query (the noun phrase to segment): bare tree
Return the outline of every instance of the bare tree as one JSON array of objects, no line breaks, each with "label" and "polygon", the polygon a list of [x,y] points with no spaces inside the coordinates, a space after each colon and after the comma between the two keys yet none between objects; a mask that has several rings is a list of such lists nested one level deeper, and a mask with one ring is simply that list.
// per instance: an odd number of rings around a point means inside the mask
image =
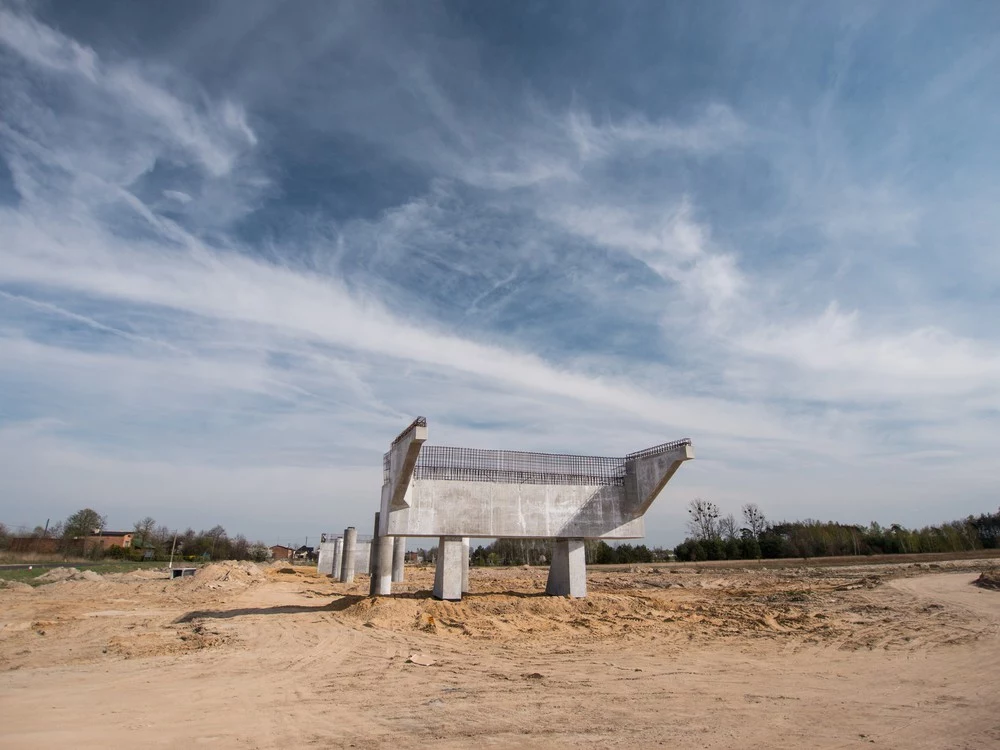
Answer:
[{"label": "bare tree", "polygon": [[152,539],[154,546],[161,547],[166,547],[167,545],[172,543],[172,540],[176,532],[172,531],[165,525],[160,524],[152,533]]},{"label": "bare tree", "polygon": [[767,527],[767,522],[764,515],[755,503],[748,503],[742,506],[743,516],[747,526],[755,539],[759,539]]},{"label": "bare tree", "polygon": [[135,534],[139,539],[138,546],[150,546],[152,539],[152,534],[157,522],[151,517],[146,515],[146,517],[134,523],[134,530]]},{"label": "bare tree", "polygon": [[718,530],[721,536],[728,541],[738,539],[740,528],[733,514],[729,514],[720,518],[718,522]]},{"label": "bare tree", "polygon": [[716,539],[719,535],[718,525],[719,509],[714,503],[700,498],[696,498],[689,503],[688,512],[690,517],[689,522],[689,528],[692,534],[696,539],[703,540]]}]

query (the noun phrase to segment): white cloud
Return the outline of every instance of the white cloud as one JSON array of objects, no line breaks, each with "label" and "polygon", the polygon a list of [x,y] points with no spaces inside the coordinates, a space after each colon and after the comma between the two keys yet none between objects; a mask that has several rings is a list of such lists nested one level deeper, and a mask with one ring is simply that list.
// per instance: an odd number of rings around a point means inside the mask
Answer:
[{"label": "white cloud", "polygon": [[163,196],[167,198],[182,204],[186,204],[192,202],[192,197],[188,194],[182,191],[174,190],[163,190]]},{"label": "white cloud", "polygon": [[[241,107],[229,100],[198,107],[183,100],[152,80],[153,72],[143,70],[136,62],[106,63],[92,50],[27,16],[0,9],[0,42],[28,62],[43,69],[77,78],[73,83],[75,97],[82,97],[86,88],[107,100],[98,105],[105,110],[100,116],[113,123],[114,132],[123,131],[129,141],[144,134],[187,153],[213,177],[221,177],[229,173],[242,152],[256,144],[257,140]],[[74,126],[63,128],[50,120],[44,127],[61,131],[68,139]],[[93,119],[99,113],[89,110],[85,115]]]},{"label": "white cloud", "polygon": [[876,333],[865,331],[861,324],[862,317],[857,311],[842,312],[836,304],[831,304],[818,318],[800,322],[767,325],[748,331],[737,340],[738,345],[750,352],[776,358],[804,371],[850,379],[858,385],[869,388],[874,384],[883,398],[891,400],[918,392],[948,396],[968,393],[985,388],[1000,394],[1000,348],[988,343],[961,338],[937,326],[926,326],[901,332]]},{"label": "white cloud", "polygon": [[582,159],[587,160],[610,157],[622,149],[631,149],[641,153],[663,150],[672,150],[703,154],[713,153],[736,145],[748,136],[748,128],[727,105],[716,103],[706,107],[700,116],[689,125],[670,121],[652,122],[637,114],[619,121],[612,121],[596,124],[588,112],[574,109],[567,115],[565,129]]},{"label": "white cloud", "polygon": [[62,233],[51,225],[41,234],[33,224],[18,223],[12,228],[10,252],[0,271],[0,281],[36,285],[136,304],[157,305],[190,315],[260,326],[316,342],[347,347],[370,355],[387,356],[436,368],[457,371],[508,384],[512,388],[552,393],[673,425],[700,423],[703,430],[780,437],[788,430],[752,409],[688,397],[664,400],[635,389],[552,367],[537,357],[475,342],[395,317],[375,300],[355,297],[334,279],[317,277],[202,247],[193,254],[160,253],[149,247],[139,253],[94,230],[89,236],[76,226]]},{"label": "white cloud", "polygon": [[643,262],[664,279],[677,283],[689,299],[718,311],[737,298],[746,283],[733,255],[721,252],[713,247],[707,227],[695,220],[690,202],[685,196],[675,206],[628,208],[612,205],[581,202],[552,205],[541,214],[570,233],[593,241],[598,244],[624,252]]}]

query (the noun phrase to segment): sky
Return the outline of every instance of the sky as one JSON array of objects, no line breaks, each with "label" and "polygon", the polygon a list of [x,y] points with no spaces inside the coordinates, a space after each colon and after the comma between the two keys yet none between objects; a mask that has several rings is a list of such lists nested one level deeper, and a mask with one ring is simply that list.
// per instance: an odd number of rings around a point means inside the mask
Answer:
[{"label": "sky", "polygon": [[1000,6],[993,2],[517,2],[100,2],[0,0],[0,522],[33,527],[90,505],[121,529],[147,514],[172,527],[224,528],[272,543],[370,524],[380,498],[381,454],[415,415],[427,416],[431,444],[615,456],[687,436],[698,458],[684,465],[646,515],[647,544],[674,545],[685,536],[686,503],[700,496],[733,513],[752,501],[772,520],[809,518],[917,526],[995,510],[1000,503],[1000,210]]}]

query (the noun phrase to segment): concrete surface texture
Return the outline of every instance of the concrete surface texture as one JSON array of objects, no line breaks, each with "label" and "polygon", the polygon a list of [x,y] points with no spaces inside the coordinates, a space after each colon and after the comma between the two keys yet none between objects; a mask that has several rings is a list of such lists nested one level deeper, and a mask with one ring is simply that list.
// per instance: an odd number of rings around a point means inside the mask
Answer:
[{"label": "concrete surface texture", "polygon": [[461,590],[463,594],[470,592],[469,577],[470,551],[470,543],[471,541],[469,537],[462,537],[462,585]]},{"label": "concrete surface texture", "polygon": [[461,537],[455,536],[442,536],[439,540],[433,592],[434,598],[447,600],[458,601],[462,599],[463,567],[463,553],[466,548]]},{"label": "concrete surface texture", "polygon": [[317,565],[317,570],[320,574],[327,575],[335,575],[335,561],[337,550],[336,541],[332,541],[321,542],[319,546]]},{"label": "concrete surface texture", "polygon": [[546,594],[557,596],[569,596],[575,598],[582,598],[586,596],[587,588],[584,539],[556,539],[553,545],[553,556],[550,566],[546,588]]},{"label": "concrete surface texture", "polygon": [[380,595],[380,576],[381,548],[385,539],[379,535],[379,523],[380,513],[376,512],[374,518],[374,528],[371,546],[372,547],[370,579],[369,584],[369,596],[373,596]]},{"label": "concrete surface texture", "polygon": [[[393,538],[379,535],[377,539],[377,546],[372,548],[373,568],[372,579],[375,583],[373,595],[382,596],[391,594],[391,587],[393,567],[393,552],[394,542]],[[375,525],[377,529],[379,522],[379,514],[376,512]]]},{"label": "concrete surface texture", "polygon": [[371,540],[366,540],[358,539],[356,543],[355,568],[356,573],[371,574],[371,569],[373,556],[372,551],[373,548]]},{"label": "concrete surface texture", "polygon": [[337,537],[335,541],[335,546],[333,556],[333,569],[332,576],[338,580],[340,577],[342,564],[343,550],[343,537]]},{"label": "concrete surface texture", "polygon": [[392,583],[398,583],[403,582],[405,578],[405,561],[406,537],[392,537],[393,542],[392,565]]},{"label": "concrete surface texture", "polygon": [[344,531],[343,542],[342,565],[340,579],[340,583],[351,583],[354,579],[356,562],[357,546],[357,533],[355,527],[349,527]]}]

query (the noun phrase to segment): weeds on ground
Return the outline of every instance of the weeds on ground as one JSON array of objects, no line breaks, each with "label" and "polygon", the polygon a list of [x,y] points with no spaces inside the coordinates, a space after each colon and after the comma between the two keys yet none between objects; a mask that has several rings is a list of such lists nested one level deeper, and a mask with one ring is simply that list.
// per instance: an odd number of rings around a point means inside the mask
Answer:
[{"label": "weeds on ground", "polygon": [[[62,563],[62,567],[72,567],[82,570],[92,570],[101,574],[112,573],[125,573],[142,569],[153,569],[166,566],[161,562],[112,562],[108,563],[98,562],[81,563],[77,562],[68,562]],[[40,566],[32,563],[27,563],[33,565],[32,569],[0,569],[0,580],[16,581],[35,586],[43,584],[35,580],[41,575],[52,569],[51,565]]]}]

